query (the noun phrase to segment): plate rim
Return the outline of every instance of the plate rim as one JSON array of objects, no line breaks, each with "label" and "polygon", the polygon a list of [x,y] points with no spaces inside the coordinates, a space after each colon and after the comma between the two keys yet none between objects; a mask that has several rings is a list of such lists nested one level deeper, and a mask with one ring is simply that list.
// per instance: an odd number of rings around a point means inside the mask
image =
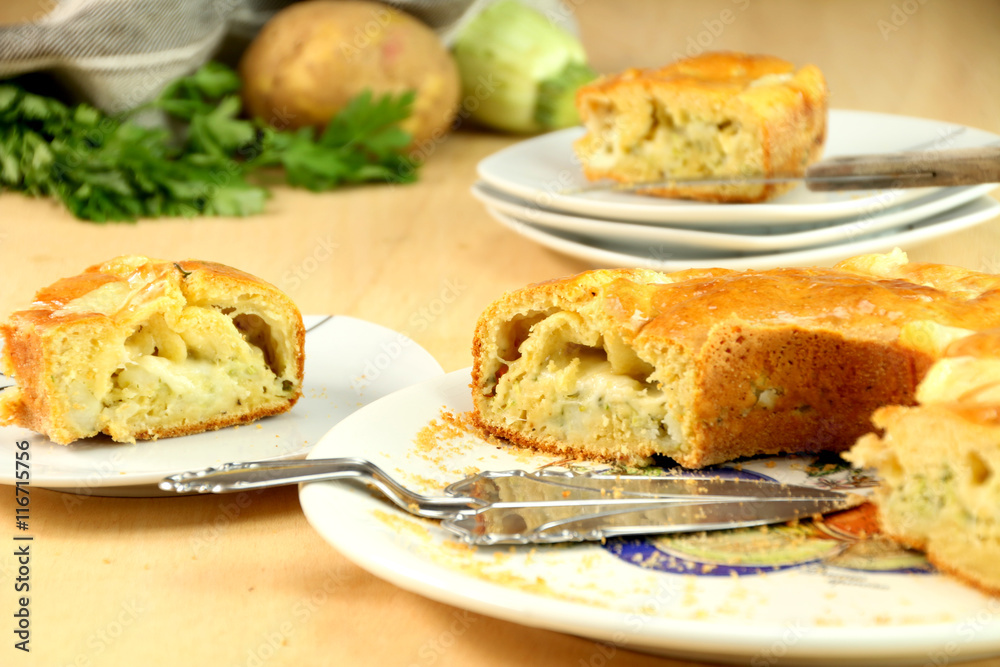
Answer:
[{"label": "plate rim", "polygon": [[[935,219],[959,212],[964,207],[984,206],[979,210],[931,224],[933,219],[907,223],[922,226],[892,234],[861,239],[845,244],[799,249],[785,252],[723,257],[670,258],[661,260],[632,255],[620,250],[613,250],[558,236],[531,224],[490,209],[490,214],[501,224],[515,233],[548,249],[589,263],[593,266],[612,267],[640,267],[663,271],[674,271],[689,268],[731,268],[737,270],[755,269],[780,265],[812,265],[817,263],[835,261],[851,256],[883,251],[906,244],[925,243],[944,234],[957,232],[986,222],[1000,215],[1000,202],[988,195],[983,195],[958,207],[938,214]],[[935,230],[936,234],[920,233]],[[829,253],[826,258],[819,253]]]},{"label": "plate rim", "polygon": [[[821,235],[832,236],[839,234],[849,237],[851,228],[867,222],[868,226],[855,235],[858,240],[952,210],[990,193],[1000,184],[985,184],[963,188],[949,188],[954,191],[915,207],[903,207],[860,220],[853,218],[805,230],[772,234],[758,234],[723,231],[718,228],[706,229],[677,226],[665,223],[646,223],[579,216],[532,206],[529,202],[516,201],[509,195],[491,192],[488,184],[478,181],[470,187],[471,194],[487,209],[493,209],[534,226],[587,236],[596,241],[616,240],[632,243],[678,243],[684,247],[760,254],[779,251],[801,250],[836,244],[812,237]],[[628,238],[614,239],[614,226],[631,232]],[[771,245],[776,239],[779,245]]]}]

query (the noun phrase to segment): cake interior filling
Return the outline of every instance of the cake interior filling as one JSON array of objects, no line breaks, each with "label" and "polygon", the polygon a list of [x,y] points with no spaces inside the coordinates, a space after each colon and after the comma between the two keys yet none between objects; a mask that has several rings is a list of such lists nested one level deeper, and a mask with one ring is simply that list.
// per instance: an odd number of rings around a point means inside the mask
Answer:
[{"label": "cake interior filling", "polygon": [[193,423],[234,412],[243,413],[290,395],[293,389],[279,343],[271,326],[258,314],[243,312],[236,306],[218,307],[185,306],[169,326],[163,314],[155,314],[137,326],[125,342],[125,358],[111,374],[111,388],[101,399],[102,419],[111,422],[128,422],[153,427],[159,424]]},{"label": "cake interior filling", "polygon": [[[673,108],[664,101],[650,96],[640,102],[630,99],[628,111],[619,109],[614,102],[598,102],[587,128],[591,136],[600,138],[599,148],[588,156],[589,167],[596,169],[611,169],[624,163],[630,163],[632,169],[642,169],[644,178],[651,180],[670,177],[693,178],[725,174],[732,175],[748,175],[761,173],[760,158],[754,148],[757,142],[756,131],[744,128],[738,118],[719,112],[708,115],[699,115],[680,108]],[[638,105],[642,114],[631,107]]]},{"label": "cake interior filling", "polygon": [[595,453],[613,455],[622,443],[646,449],[644,455],[670,451],[681,442],[679,425],[667,416],[671,396],[653,376],[656,369],[612,334],[604,334],[591,327],[576,312],[556,311],[509,322],[505,345],[500,346],[501,362],[493,389],[494,411],[506,420],[508,428],[586,448]]},{"label": "cake interior filling", "polygon": [[1000,540],[1000,528],[995,521],[996,511],[994,502],[996,485],[995,473],[989,463],[973,450],[958,459],[897,476],[890,471],[882,471],[891,479],[893,491],[886,500],[886,508],[890,514],[903,522],[907,530],[926,537],[938,524],[973,525],[980,539]]},{"label": "cake interior filling", "polygon": [[[945,460],[911,454],[905,467],[894,454],[882,467],[882,473],[893,490],[888,500],[890,511],[899,514],[905,513],[914,526],[926,531],[943,520],[973,523],[983,538],[1000,541],[1000,526],[996,521],[997,513],[995,499],[1000,488],[1000,471],[970,443],[966,450]],[[1000,371],[1000,359],[979,359],[965,356],[940,359],[924,378],[917,395],[921,404],[946,404],[949,410],[974,429],[995,427],[996,406],[1000,404],[1000,386],[984,379],[996,377]],[[895,437],[890,430],[883,437],[889,442]],[[978,446],[988,451],[992,445],[984,442]]]}]

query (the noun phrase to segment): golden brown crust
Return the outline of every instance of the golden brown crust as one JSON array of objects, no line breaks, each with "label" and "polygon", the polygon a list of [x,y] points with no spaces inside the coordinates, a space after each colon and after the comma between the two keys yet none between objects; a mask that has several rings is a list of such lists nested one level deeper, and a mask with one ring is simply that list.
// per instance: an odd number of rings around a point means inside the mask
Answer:
[{"label": "golden brown crust", "polygon": [[659,68],[629,68],[618,74],[603,77],[588,85],[585,94],[592,92],[610,94],[623,85],[636,81],[648,88],[665,87],[693,91],[700,95],[714,96],[717,102],[723,102],[731,96],[742,92],[755,81],[766,75],[794,74],[795,68],[793,64],[781,58],[763,54],[749,54],[733,52],[708,52],[697,56],[679,60]]},{"label": "golden brown crust", "polygon": [[[3,339],[2,371],[16,379],[19,386],[0,395],[0,423],[17,425],[40,432],[61,444],[102,432],[124,441],[185,435],[249,422],[290,410],[301,396],[304,367],[304,326],[296,305],[276,287],[252,275],[221,264],[191,260],[173,262],[136,257],[119,257],[38,290],[32,307],[13,313],[0,329]],[[232,324],[252,346],[262,341],[249,339],[266,335],[253,330],[258,321],[266,322],[267,345],[261,348],[276,378],[287,380],[287,391],[259,400],[240,401],[218,414],[182,415],[178,419],[126,420],[96,416],[115,385],[117,374],[137,361],[126,353],[127,341],[157,318],[183,319],[184,326],[196,329],[194,347],[178,354],[206,361],[213,351],[210,326],[219,326],[219,313],[229,313]],[[216,320],[199,333],[199,307],[215,315]],[[208,338],[207,343],[196,340],[199,334]],[[152,356],[163,354],[154,347]]]},{"label": "golden brown crust", "polygon": [[[796,70],[793,64],[773,56],[718,52],[681,60],[658,69],[630,69],[583,86],[577,93],[577,108],[588,133],[573,145],[588,180],[606,178],[625,183],[699,177],[769,177],[779,175],[802,175],[806,167],[820,158],[826,137],[828,91],[821,71],[811,64]],[[718,202],[754,203],[769,200],[789,190],[794,184],[643,188],[643,194]]]}]

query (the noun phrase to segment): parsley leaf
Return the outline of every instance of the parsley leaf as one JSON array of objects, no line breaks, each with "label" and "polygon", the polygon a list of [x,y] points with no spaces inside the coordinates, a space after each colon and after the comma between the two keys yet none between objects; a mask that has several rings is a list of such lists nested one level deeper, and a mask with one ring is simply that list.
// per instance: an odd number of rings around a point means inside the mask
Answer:
[{"label": "parsley leaf", "polygon": [[143,126],[125,117],[111,117],[85,104],[69,107],[59,101],[25,91],[15,84],[0,84],[0,187],[60,199],[76,217],[97,222],[132,221],[142,217],[213,215],[244,216],[262,211],[269,193],[254,176],[259,170],[280,165],[288,185],[322,191],[351,183],[374,182],[408,183],[415,180],[419,164],[405,153],[412,137],[398,125],[412,113],[413,93],[375,97],[367,91],[354,98],[319,134],[313,127],[284,132],[242,117],[239,75],[224,65],[210,62],[191,75],[172,82],[149,107],[166,113],[177,124],[177,132]]}]

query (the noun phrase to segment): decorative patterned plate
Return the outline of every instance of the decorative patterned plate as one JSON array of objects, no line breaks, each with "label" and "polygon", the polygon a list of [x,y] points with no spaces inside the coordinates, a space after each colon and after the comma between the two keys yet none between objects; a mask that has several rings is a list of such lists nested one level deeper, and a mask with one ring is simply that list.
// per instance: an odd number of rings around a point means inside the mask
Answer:
[{"label": "decorative patterned plate", "polygon": [[[434,522],[410,516],[350,481],[303,484],[299,494],[306,516],[319,533],[340,552],[377,576],[433,599],[509,621],[579,635],[626,648],[697,660],[748,664],[870,665],[954,661],[1000,654],[1000,602],[934,571],[920,554],[902,549],[877,534],[869,506],[834,515],[820,523],[553,546],[474,548],[457,541]],[[470,377],[467,369],[439,377],[379,400],[342,421],[316,445],[309,457],[363,455],[421,493],[435,494],[449,483],[480,470],[533,469],[556,465],[585,466],[483,440],[468,423]],[[761,477],[864,492],[876,482],[869,475],[847,468],[839,458],[787,457],[755,459],[722,468],[724,474]]]}]

